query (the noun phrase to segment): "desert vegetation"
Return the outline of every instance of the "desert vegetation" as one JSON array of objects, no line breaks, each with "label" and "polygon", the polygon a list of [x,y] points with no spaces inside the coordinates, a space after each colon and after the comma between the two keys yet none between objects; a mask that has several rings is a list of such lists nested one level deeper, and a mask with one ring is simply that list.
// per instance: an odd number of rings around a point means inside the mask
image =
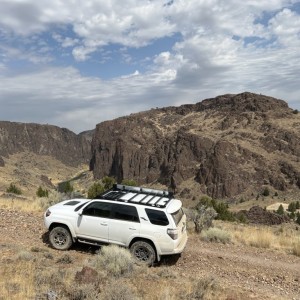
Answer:
[{"label": "desert vegetation", "polygon": [[166,266],[162,266],[158,268],[149,268],[135,265],[128,250],[114,246],[106,246],[101,249],[98,254],[88,255],[87,259],[80,263],[76,262],[68,254],[54,253],[48,249],[33,247],[29,250],[13,249],[14,255],[0,270],[0,283],[1,299],[109,299],[122,299],[126,300],[139,299],[181,299],[224,299],[221,295],[222,289],[218,284],[217,280],[211,277],[200,278],[189,277],[179,281],[180,275]]},{"label": "desert vegetation", "polygon": [[[226,251],[231,252],[231,246],[235,249],[254,249],[246,251],[273,251],[297,258],[300,257],[300,243],[299,228],[297,223],[285,223],[274,226],[257,225],[249,224],[236,213],[231,211],[231,206],[221,201],[205,196],[197,201],[193,201],[194,207],[185,210],[189,218],[188,230],[191,242],[189,253],[179,264],[167,259],[151,268],[136,265],[132,260],[128,250],[114,246],[103,247],[100,249],[88,246],[77,246],[72,250],[65,253],[51,249],[47,243],[47,235],[34,237],[40,240],[37,247],[32,242],[11,244],[2,242],[0,246],[3,253],[0,268],[0,299],[128,299],[232,299],[242,299],[240,292],[224,285],[211,269],[210,265],[215,264],[224,251],[222,247],[226,247]],[[74,189],[63,193],[49,189],[40,186],[32,198],[12,193],[7,194],[6,198],[0,198],[0,208],[12,212],[23,211],[34,215],[42,221],[42,214],[46,208],[60,201],[74,197]],[[206,260],[205,256],[194,253],[194,248],[200,251],[202,247],[215,251],[219,251],[217,258],[211,258],[206,272],[196,271],[190,272],[183,268],[184,264],[193,261]],[[112,178],[108,177],[89,185],[86,192],[91,194],[90,199],[109,188],[116,182]],[[282,215],[295,214],[294,218],[296,222],[299,204],[290,202],[287,209],[283,209]],[[70,182],[71,186],[75,183]]]}]

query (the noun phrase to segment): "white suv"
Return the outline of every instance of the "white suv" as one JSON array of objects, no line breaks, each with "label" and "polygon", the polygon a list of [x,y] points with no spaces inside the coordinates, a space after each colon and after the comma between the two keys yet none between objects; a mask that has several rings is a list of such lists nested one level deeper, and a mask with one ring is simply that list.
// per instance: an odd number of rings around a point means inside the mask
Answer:
[{"label": "white suv", "polygon": [[182,209],[182,201],[174,199],[172,193],[164,191],[146,188],[134,187],[117,184],[110,190],[99,196],[98,199],[74,199],[61,202],[48,208],[44,215],[45,224],[50,233],[49,237],[51,245],[56,249],[65,250],[69,249],[75,241],[94,245],[111,244],[115,244],[129,248],[134,257],[137,261],[151,266],[155,260],[160,261],[162,255],[168,255],[181,253],[187,244],[186,217]]}]

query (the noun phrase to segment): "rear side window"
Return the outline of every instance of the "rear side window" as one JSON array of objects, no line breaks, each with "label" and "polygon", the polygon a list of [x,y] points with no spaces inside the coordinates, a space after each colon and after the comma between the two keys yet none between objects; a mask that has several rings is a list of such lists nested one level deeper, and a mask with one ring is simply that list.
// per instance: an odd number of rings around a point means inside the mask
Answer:
[{"label": "rear side window", "polygon": [[113,218],[115,219],[128,221],[135,222],[139,222],[138,212],[137,211],[136,207],[127,205],[124,205],[114,204],[113,210],[114,210]]},{"label": "rear side window", "polygon": [[146,208],[145,210],[149,219],[152,224],[156,225],[165,226],[169,224],[169,222],[166,215],[163,211],[155,210]]}]

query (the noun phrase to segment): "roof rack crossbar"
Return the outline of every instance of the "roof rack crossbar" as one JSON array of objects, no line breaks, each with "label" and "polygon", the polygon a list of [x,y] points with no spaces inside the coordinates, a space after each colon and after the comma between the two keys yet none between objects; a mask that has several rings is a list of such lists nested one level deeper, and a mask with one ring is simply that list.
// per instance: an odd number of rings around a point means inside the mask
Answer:
[{"label": "roof rack crossbar", "polygon": [[[171,192],[147,188],[137,187],[128,186],[120,184],[114,184],[111,189],[96,197],[98,199],[104,199],[137,204],[148,206],[157,207],[161,207],[161,208],[165,207],[170,202],[173,197],[173,193]],[[128,193],[132,193],[135,194],[127,199],[122,199],[122,196],[124,196]],[[134,201],[135,197],[140,195],[141,197],[138,201]],[[157,197],[159,199],[154,199]],[[153,203],[150,202],[153,201]]]},{"label": "roof rack crossbar", "polygon": [[114,184],[113,186],[113,190],[118,190],[131,192],[147,194],[150,195],[163,196],[167,198],[169,198],[173,197],[173,193],[172,192],[159,190],[147,188],[136,187],[123,185],[121,184]]}]

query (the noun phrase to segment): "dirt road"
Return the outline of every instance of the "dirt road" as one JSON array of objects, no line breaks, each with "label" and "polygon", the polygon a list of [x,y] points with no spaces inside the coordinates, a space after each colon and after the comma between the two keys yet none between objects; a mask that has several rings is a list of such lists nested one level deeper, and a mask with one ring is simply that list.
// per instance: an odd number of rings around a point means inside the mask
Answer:
[{"label": "dirt road", "polygon": [[[221,285],[233,291],[237,291],[236,295],[233,299],[300,299],[300,257],[298,257],[275,250],[268,250],[247,246],[231,244],[210,243],[201,241],[198,236],[192,235],[189,239],[187,247],[185,251],[175,264],[170,264],[168,267],[175,271],[183,277],[199,276],[215,278]],[[13,210],[0,209],[0,242],[1,260],[3,261],[11,255],[12,245],[15,250],[17,248],[30,250],[32,247],[49,248],[46,237],[47,235],[43,223],[43,219],[41,214],[12,211]],[[83,250],[76,247],[69,251],[76,261],[81,262],[89,255],[93,255],[86,246]],[[50,249],[54,256],[58,251]],[[169,261],[164,261],[158,268]]]}]

